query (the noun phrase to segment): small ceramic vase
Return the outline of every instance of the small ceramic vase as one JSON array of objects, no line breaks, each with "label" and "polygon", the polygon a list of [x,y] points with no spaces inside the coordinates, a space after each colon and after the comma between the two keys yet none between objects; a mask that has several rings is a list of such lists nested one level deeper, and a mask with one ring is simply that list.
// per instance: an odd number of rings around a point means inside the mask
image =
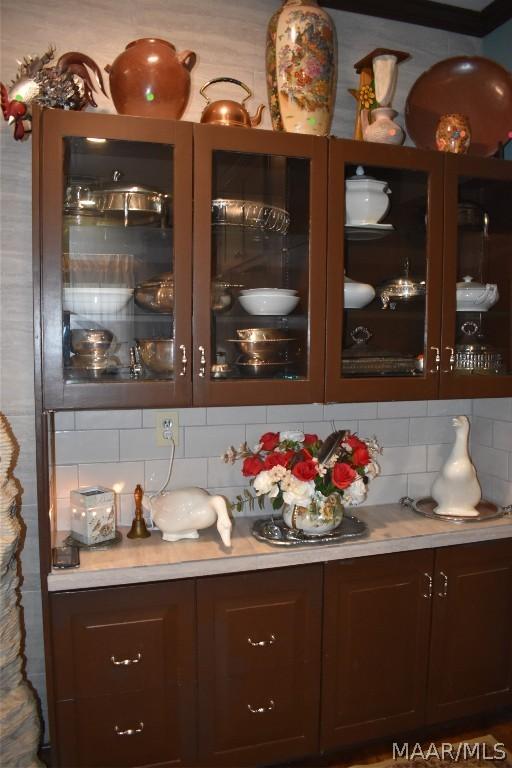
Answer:
[{"label": "small ceramic vase", "polygon": [[380,107],[371,110],[372,123],[368,119],[368,110],[361,110],[361,120],[364,140],[370,142],[385,143],[395,145],[400,145],[403,143],[405,136],[404,132],[400,125],[393,120],[398,113],[394,109],[385,107]]},{"label": "small ceramic vase", "polygon": [[337,494],[332,494],[326,498],[324,505],[320,505],[313,503],[306,507],[286,504],[283,508],[283,520],[288,527],[295,530],[300,530],[309,535],[323,535],[336,529],[342,522],[344,509],[341,501],[341,497]]},{"label": "small ceramic vase", "polygon": [[439,120],[436,131],[436,146],[439,151],[449,152],[457,154],[467,154],[471,141],[471,132],[468,118],[464,115],[455,113],[442,115]]},{"label": "small ceramic vase", "polygon": [[328,14],[313,0],[286,0],[271,18],[268,26],[266,52],[267,85],[271,116],[274,130],[317,135],[329,135],[334,108],[337,76],[337,48],[335,27]]}]

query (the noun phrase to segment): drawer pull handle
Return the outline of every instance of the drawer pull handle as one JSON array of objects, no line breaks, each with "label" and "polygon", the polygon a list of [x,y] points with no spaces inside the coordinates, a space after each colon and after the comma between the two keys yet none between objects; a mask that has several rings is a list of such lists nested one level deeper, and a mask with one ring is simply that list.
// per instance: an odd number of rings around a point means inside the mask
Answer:
[{"label": "drawer pull handle", "polygon": [[276,640],[276,635],[271,633],[268,640],[255,641],[250,637],[247,638],[247,643],[253,647],[262,647],[269,646],[273,645]]},{"label": "drawer pull handle", "polygon": [[114,666],[128,666],[134,664],[136,664],[140,662],[142,658],[141,652],[138,652],[136,657],[131,659],[130,658],[119,660],[116,659],[115,656],[111,656],[111,661]]},{"label": "drawer pull handle", "polygon": [[262,714],[266,712],[269,712],[273,710],[275,706],[274,700],[270,699],[268,706],[254,707],[250,704],[246,705],[249,711],[254,714]]},{"label": "drawer pull handle", "polygon": [[130,736],[138,734],[142,732],[144,728],[144,723],[141,721],[139,721],[139,725],[137,728],[122,730],[121,731],[117,725],[114,726],[114,732],[119,736]]}]

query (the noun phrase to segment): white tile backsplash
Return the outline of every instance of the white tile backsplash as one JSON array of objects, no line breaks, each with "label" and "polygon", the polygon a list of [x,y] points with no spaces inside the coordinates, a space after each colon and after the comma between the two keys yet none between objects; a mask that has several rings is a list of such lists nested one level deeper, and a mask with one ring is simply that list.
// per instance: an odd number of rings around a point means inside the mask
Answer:
[{"label": "white tile backsplash", "polygon": [[476,399],[473,402],[473,415],[494,419],[501,421],[512,421],[512,397],[507,398],[498,398]]},{"label": "white tile backsplash", "polygon": [[[507,416],[511,398],[490,401],[470,400],[369,403],[311,404],[278,406],[227,407],[178,409],[180,425],[179,439],[169,488],[197,485],[233,499],[249,484],[241,473],[241,462],[231,465],[224,464],[220,457],[230,445],[237,447],[246,440],[252,448],[263,433],[298,429],[325,437],[334,429],[347,429],[364,437],[376,436],[384,450],[380,460],[382,475],[371,482],[367,505],[396,501],[405,494],[417,498],[428,494],[437,473],[450,453],[454,438],[453,415],[470,414],[471,423],[471,454],[487,498],[503,504],[512,492],[512,420],[496,419],[492,416],[502,412]],[[56,432],[57,464],[58,528],[69,528],[69,490],[79,485],[100,484],[118,489],[122,521],[128,524],[133,516],[133,489],[138,482],[149,492],[157,492],[164,483],[168,473],[170,451],[168,446],[157,447],[152,409],[104,412],[67,412],[64,419],[57,418],[56,423],[67,428]]]}]

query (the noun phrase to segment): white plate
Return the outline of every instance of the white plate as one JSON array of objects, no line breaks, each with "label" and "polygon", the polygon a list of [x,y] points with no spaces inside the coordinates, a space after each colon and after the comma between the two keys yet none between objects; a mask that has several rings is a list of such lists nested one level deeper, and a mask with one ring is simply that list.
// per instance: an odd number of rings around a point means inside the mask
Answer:
[{"label": "white plate", "polygon": [[392,224],[367,224],[365,225],[345,225],[345,236],[350,240],[368,240],[377,239],[385,236],[395,229]]}]

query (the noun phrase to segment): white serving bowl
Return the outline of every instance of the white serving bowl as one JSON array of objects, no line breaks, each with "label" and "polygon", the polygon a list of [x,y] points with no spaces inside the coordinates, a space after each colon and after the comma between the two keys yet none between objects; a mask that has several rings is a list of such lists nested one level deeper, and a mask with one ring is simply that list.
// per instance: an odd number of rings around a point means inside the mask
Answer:
[{"label": "white serving bowl", "polygon": [[294,310],[299,302],[300,297],[288,294],[263,292],[259,293],[258,292],[239,296],[239,300],[242,307],[245,311],[252,315],[279,315],[277,316],[287,315]]},{"label": "white serving bowl", "polygon": [[297,291],[293,289],[271,288],[262,287],[262,288],[245,289],[240,291],[241,296],[242,295],[264,294],[269,295],[296,295]]},{"label": "white serving bowl", "polygon": [[353,280],[345,275],[344,286],[344,306],[346,309],[355,308],[361,308],[369,304],[375,298],[375,289],[369,284],[358,282]]},{"label": "white serving bowl", "polygon": [[346,213],[345,224],[355,226],[365,226],[378,223],[384,218],[390,206],[389,195],[391,191],[387,182],[365,176],[363,166],[358,166],[356,175],[346,180]]},{"label": "white serving bowl", "polygon": [[115,314],[126,306],[133,294],[133,288],[121,286],[64,286],[63,293],[63,310],[80,315],[96,315]]}]

